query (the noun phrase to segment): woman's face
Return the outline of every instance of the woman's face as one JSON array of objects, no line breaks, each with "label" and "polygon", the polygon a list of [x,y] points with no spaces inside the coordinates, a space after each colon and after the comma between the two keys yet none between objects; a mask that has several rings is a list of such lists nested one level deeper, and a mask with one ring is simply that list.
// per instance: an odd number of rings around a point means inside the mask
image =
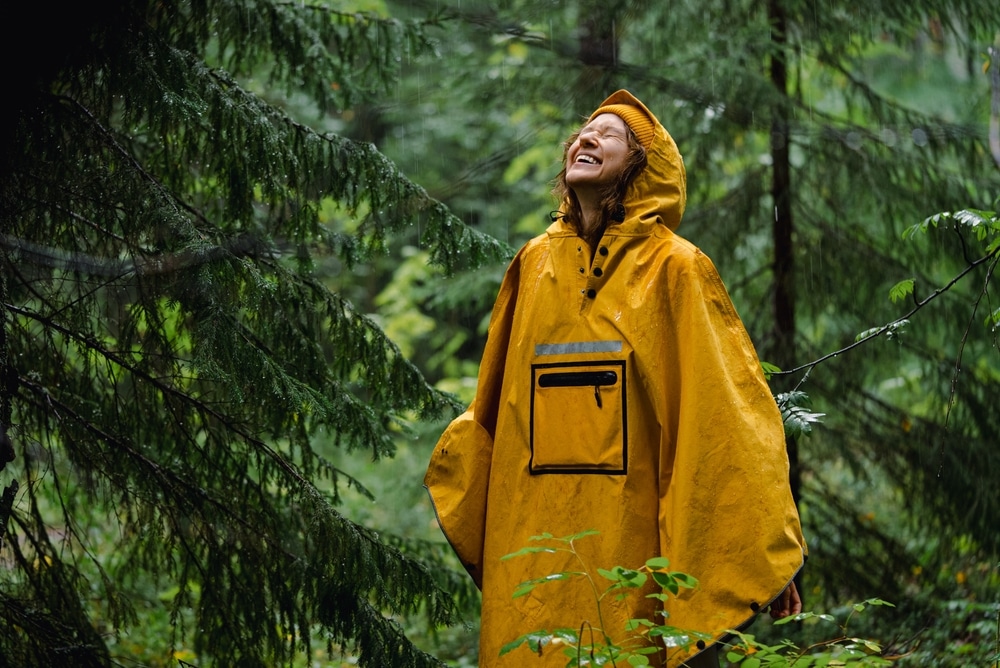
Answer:
[{"label": "woman's face", "polygon": [[600,190],[617,179],[624,168],[629,151],[626,124],[618,115],[604,112],[585,125],[567,151],[565,180],[567,185],[579,195],[581,190],[593,189]]}]

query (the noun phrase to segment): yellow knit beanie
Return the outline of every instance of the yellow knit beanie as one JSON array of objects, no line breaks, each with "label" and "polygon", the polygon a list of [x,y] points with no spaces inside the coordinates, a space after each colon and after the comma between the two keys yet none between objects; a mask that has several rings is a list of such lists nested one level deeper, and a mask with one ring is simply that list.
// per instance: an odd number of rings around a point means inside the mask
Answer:
[{"label": "yellow knit beanie", "polygon": [[636,136],[643,147],[648,149],[653,140],[655,132],[653,121],[642,108],[626,104],[610,104],[599,108],[590,116],[590,121],[600,114],[609,113],[617,115],[626,123]]}]

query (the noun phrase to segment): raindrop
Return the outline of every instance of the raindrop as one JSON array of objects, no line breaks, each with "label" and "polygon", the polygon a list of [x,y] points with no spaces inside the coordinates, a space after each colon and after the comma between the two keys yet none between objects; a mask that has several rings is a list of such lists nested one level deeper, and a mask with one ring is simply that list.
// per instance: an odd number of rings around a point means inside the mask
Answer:
[{"label": "raindrop", "polygon": [[928,136],[925,130],[921,128],[915,128],[911,134],[913,141],[916,145],[922,147],[927,145],[928,141]]}]

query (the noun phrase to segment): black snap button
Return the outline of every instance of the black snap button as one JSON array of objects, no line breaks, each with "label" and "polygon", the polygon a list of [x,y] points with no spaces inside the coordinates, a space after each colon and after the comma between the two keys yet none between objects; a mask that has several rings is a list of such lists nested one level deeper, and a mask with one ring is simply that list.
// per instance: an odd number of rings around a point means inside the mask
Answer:
[{"label": "black snap button", "polygon": [[609,251],[607,247],[602,246],[601,248],[600,246],[599,253],[603,256],[607,256]]},{"label": "black snap button", "polygon": [[698,640],[696,644],[698,649],[700,650],[704,650],[706,646],[706,643],[702,640]]},{"label": "black snap button", "polygon": [[585,271],[585,270],[582,266],[580,269],[579,267],[579,271],[581,274],[586,272]]},{"label": "black snap button", "polygon": [[596,296],[596,290],[592,289],[587,290],[587,296],[590,298],[595,298]]},{"label": "black snap button", "polygon": [[750,603],[750,607],[753,612],[756,613],[760,611],[760,604],[755,601]]},{"label": "black snap button", "polygon": [[582,246],[578,246],[578,252],[582,252]]},{"label": "black snap button", "polygon": [[602,269],[598,268],[595,268],[593,272],[594,276],[599,277],[601,277],[603,273]]}]

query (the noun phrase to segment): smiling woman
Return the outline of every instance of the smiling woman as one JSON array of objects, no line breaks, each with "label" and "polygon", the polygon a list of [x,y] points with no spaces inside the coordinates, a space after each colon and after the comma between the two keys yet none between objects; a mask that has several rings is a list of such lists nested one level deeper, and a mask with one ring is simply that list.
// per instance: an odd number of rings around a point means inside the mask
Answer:
[{"label": "smiling woman", "polygon": [[[545,233],[528,242],[511,262],[494,306],[474,404],[448,427],[433,453],[426,480],[442,529],[482,592],[480,666],[563,666],[566,656],[549,645],[538,657],[521,649],[499,656],[504,644],[538,629],[579,628],[584,623],[617,645],[629,640],[625,625],[630,619],[668,620],[677,628],[704,633],[714,640],[670,646],[649,639],[653,666],[717,666],[715,642],[769,607],[778,618],[801,609],[792,579],[804,563],[805,547],[789,486],[782,419],[765,382],[757,356],[711,260],[675,232],[686,206],[686,172],[675,142],[643,104],[624,90],[610,96],[566,144],[565,163],[555,188],[562,211]],[[513,599],[516,586],[538,572],[558,573],[573,569],[562,554],[537,553],[531,565],[501,559],[543,534],[566,536],[588,530],[599,532],[599,540],[580,548],[584,560],[599,567],[639,565],[654,557],[666,557],[674,569],[697,577],[700,588],[663,604],[646,597],[601,603],[600,620],[590,589],[539,589]]]}]

